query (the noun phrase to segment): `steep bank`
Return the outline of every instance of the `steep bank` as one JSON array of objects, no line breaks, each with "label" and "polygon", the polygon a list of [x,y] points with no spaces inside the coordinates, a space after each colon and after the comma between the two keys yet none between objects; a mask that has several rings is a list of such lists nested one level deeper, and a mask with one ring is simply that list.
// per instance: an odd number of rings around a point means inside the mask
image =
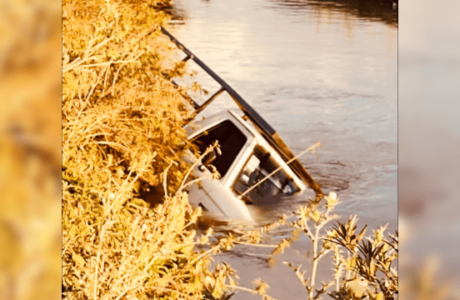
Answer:
[{"label": "steep bank", "polygon": [[[185,118],[189,116],[180,93],[167,78],[184,73],[183,65],[171,59],[174,53],[169,44],[158,29],[168,17],[161,9],[171,5],[171,1],[106,1],[97,0],[88,2],[63,1],[63,102],[62,106],[63,148],[62,174],[63,294],[64,299],[145,299],[153,297],[165,299],[202,299],[204,292],[209,291],[215,296],[221,296],[227,273],[226,269],[217,268],[215,272],[208,271],[208,258],[194,251],[195,233],[187,228],[196,219],[197,213],[192,210],[184,194],[174,194],[187,168],[179,159],[187,144],[182,126]],[[164,186],[167,196],[164,203],[152,209],[137,196],[144,185]]]}]

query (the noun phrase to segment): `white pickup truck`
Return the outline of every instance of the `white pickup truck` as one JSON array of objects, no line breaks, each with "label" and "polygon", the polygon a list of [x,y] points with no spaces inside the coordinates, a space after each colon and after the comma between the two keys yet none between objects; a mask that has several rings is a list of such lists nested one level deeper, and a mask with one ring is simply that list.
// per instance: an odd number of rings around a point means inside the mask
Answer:
[{"label": "white pickup truck", "polygon": [[[316,198],[320,198],[324,195],[320,187],[314,180],[273,128],[232,88],[197,57],[166,30],[161,28],[162,32],[186,55],[183,61],[192,60],[219,84],[221,88],[200,105],[191,98],[187,98],[197,115],[202,111],[217,97],[224,92],[228,93],[241,110],[237,112],[226,110],[200,121],[194,120],[186,126],[188,137],[197,147],[199,153],[190,153],[183,158],[190,163],[196,163],[200,154],[204,153],[206,149],[217,141],[220,147],[221,153],[212,152],[208,154],[197,164],[192,173],[194,179],[201,179],[199,184],[191,185],[188,189],[190,204],[214,215],[235,219],[253,220],[253,218],[247,206],[253,204],[263,204],[274,199],[294,194],[306,190],[308,186],[316,193]],[[215,167],[220,175],[220,179],[212,178],[211,165]]]},{"label": "white pickup truck", "polygon": [[[192,185],[188,188],[190,204],[196,207],[200,206],[205,212],[207,211],[216,216],[252,220],[252,217],[247,206],[253,204],[262,204],[266,201],[273,201],[273,198],[291,195],[306,189],[308,184],[298,177],[282,158],[256,129],[235,112],[227,110],[186,127],[190,140],[199,147],[200,153],[204,153],[206,149],[217,140],[222,154],[212,152],[203,159],[204,164],[197,164],[192,173],[194,178],[201,178],[200,183]],[[280,167],[282,168],[241,198],[240,196],[268,175]],[[221,179],[212,179],[211,172],[208,165],[213,165],[221,175]],[[195,163],[197,154],[187,156],[188,163]]]}]

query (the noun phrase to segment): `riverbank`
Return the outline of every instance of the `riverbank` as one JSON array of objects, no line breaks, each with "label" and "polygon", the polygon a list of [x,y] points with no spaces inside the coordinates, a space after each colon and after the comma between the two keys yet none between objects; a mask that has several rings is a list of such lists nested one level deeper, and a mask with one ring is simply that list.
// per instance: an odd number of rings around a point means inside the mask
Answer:
[{"label": "riverbank", "polygon": [[[185,108],[181,92],[167,79],[184,73],[183,64],[175,62],[172,58],[174,51],[158,29],[169,17],[161,10],[171,5],[169,0],[137,2],[113,1],[95,1],[85,2],[63,1],[63,72],[62,137],[63,143],[62,170],[62,255],[63,299],[129,298],[146,299],[153,296],[168,299],[202,299],[207,292],[219,298],[232,271],[224,266],[208,271],[209,257],[195,251],[196,233],[188,228],[197,218],[199,211],[192,211],[185,194],[176,192],[188,167],[179,160],[188,146],[182,126],[189,113]],[[139,197],[139,192],[147,186],[163,186],[166,194],[164,202],[153,209]],[[201,242],[206,244],[207,236],[203,236]]]}]

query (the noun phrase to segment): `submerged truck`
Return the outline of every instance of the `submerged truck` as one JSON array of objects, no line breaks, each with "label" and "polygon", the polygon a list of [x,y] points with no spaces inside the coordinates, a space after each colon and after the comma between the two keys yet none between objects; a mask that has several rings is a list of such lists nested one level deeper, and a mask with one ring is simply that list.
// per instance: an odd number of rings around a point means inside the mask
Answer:
[{"label": "submerged truck", "polygon": [[[187,190],[191,205],[219,217],[235,219],[253,220],[247,205],[262,204],[270,199],[293,195],[310,188],[315,192],[316,198],[322,198],[324,195],[320,187],[272,127],[234,90],[223,80],[165,29],[161,28],[162,32],[186,55],[183,61],[192,60],[220,85],[220,89],[200,105],[189,97],[187,99],[195,110],[196,115],[202,111],[222,93],[227,92],[238,106],[240,111],[224,110],[202,120],[193,120],[185,127],[189,139],[195,146],[195,153],[190,152],[183,159],[195,166],[191,173],[193,178],[200,178],[199,184],[190,185]],[[200,161],[199,156],[217,142],[219,146],[208,153]],[[215,170],[220,174],[220,178],[211,175]]]}]

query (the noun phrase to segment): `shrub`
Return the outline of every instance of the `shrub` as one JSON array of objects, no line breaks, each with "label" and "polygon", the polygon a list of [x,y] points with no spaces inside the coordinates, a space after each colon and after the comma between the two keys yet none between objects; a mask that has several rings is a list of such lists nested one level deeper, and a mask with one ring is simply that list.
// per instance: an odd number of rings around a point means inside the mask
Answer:
[{"label": "shrub", "polygon": [[[185,72],[182,63],[175,63],[171,46],[158,29],[168,16],[159,9],[171,5],[169,0],[147,1],[95,1],[63,1],[63,160],[63,200],[62,204],[63,262],[63,298],[68,299],[201,299],[206,293],[213,297],[224,296],[225,283],[233,272],[227,265],[220,265],[212,272],[208,270],[210,252],[200,254],[194,251],[195,232],[188,227],[197,219],[199,211],[192,211],[185,194],[176,192],[188,167],[179,159],[189,146],[182,126],[190,116],[180,88],[176,88],[168,78],[181,75]],[[153,208],[139,198],[139,192],[146,186],[163,186],[165,191],[164,203]]]},{"label": "shrub", "polygon": [[[359,299],[378,300],[392,300],[397,299],[398,289],[398,273],[392,264],[398,257],[398,234],[390,235],[387,239],[384,234],[386,225],[375,230],[373,236],[365,236],[367,225],[357,232],[357,216],[351,216],[346,223],[337,221],[328,231],[326,225],[339,217],[332,214],[334,207],[340,202],[335,193],[331,193],[323,201],[309,200],[307,205],[299,207],[293,216],[294,220],[286,223],[303,233],[312,241],[312,251],[313,255],[310,276],[305,278],[306,271],[301,271],[301,266],[295,266],[288,262],[283,262],[293,270],[307,291],[309,300],[320,299],[324,293],[335,299],[355,300]],[[320,289],[317,288],[316,275],[320,260],[328,254],[333,252],[334,280],[329,282],[323,282]],[[277,255],[297,239],[291,238],[282,241],[271,254]],[[334,286],[335,290],[330,289]]]}]

